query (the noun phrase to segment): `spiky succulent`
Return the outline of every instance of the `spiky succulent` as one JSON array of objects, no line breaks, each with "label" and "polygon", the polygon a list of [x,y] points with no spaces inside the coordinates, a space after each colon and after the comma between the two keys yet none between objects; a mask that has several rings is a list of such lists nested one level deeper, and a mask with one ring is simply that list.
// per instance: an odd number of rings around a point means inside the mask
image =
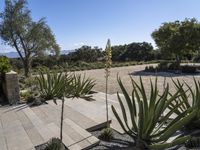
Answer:
[{"label": "spiky succulent", "polygon": [[37,75],[36,78],[37,82],[38,80],[39,90],[40,94],[47,100],[55,98],[60,98],[62,97],[65,90],[66,80],[65,75],[64,77],[63,73],[53,72],[47,71],[49,70],[41,71],[40,69],[38,77]]},{"label": "spiky succulent", "polygon": [[178,115],[182,114],[185,111],[189,109],[196,110],[197,110],[197,112],[195,116],[189,123],[185,125],[187,129],[188,127],[189,129],[194,128],[200,128],[200,81],[198,81],[194,78],[193,77],[194,83],[194,88],[189,85],[188,83],[184,82],[181,83],[177,78],[176,82],[175,80],[172,80],[176,88],[180,93],[180,97],[173,103],[172,102],[169,106],[168,105],[169,109],[173,109],[177,106],[176,105],[181,103],[180,107],[174,112]]},{"label": "spiky succulent", "polygon": [[176,104],[174,108],[167,111],[169,104],[174,102],[179,96],[180,92],[178,91],[173,95],[169,95],[169,87],[168,83],[160,97],[157,84],[157,78],[154,85],[150,79],[150,84],[151,88],[150,95],[147,95],[141,77],[139,84],[132,78],[131,78],[133,90],[132,91],[132,96],[129,96],[120,78],[118,76],[118,82],[122,92],[125,100],[117,94],[119,103],[121,108],[121,113],[120,115],[112,105],[112,110],[119,123],[124,131],[136,140],[136,147],[139,149],[147,149],[145,148],[154,149],[162,149],[174,146],[185,142],[190,139],[190,136],[181,136],[172,141],[168,143],[167,140],[178,130],[184,125],[186,124],[195,116],[196,112],[189,109],[185,111],[181,114],[174,118],[170,123],[166,124],[169,119],[180,106],[183,103]]}]

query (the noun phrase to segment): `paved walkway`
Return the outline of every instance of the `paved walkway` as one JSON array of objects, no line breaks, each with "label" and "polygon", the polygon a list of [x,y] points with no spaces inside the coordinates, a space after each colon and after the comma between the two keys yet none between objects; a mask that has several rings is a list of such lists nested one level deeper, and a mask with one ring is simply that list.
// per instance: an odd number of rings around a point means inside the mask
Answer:
[{"label": "paved walkway", "polygon": [[[52,101],[48,101],[48,104],[43,105],[35,107],[30,107],[25,104],[13,107],[7,106],[0,107],[0,150],[34,150],[34,147],[44,143],[53,137],[59,137],[60,129],[59,130],[60,121],[61,105],[61,101],[57,100],[57,105]],[[95,101],[88,101],[81,99],[66,99],[65,102],[64,118],[63,131],[63,143],[71,150],[75,150],[88,149],[93,146],[99,143],[99,139],[91,135],[89,131],[91,131],[100,128],[105,127],[106,123],[106,112],[105,97],[105,93],[100,92],[92,94]],[[111,122],[111,127],[120,133],[124,134],[124,132],[117,121],[112,111],[110,106],[113,105],[118,112],[120,117],[122,117],[121,110],[117,98],[117,94],[108,94],[109,114],[109,119]],[[124,99],[123,95],[119,94],[121,98]],[[128,112],[126,116],[130,119]],[[128,111],[128,107],[126,104],[125,107]]]},{"label": "paved walkway", "polygon": [[[30,107],[25,104],[16,106],[6,106],[0,107],[0,150],[32,150],[36,146],[42,144],[46,142],[53,137],[59,137],[60,129],[59,130],[60,120],[60,112],[61,106],[58,100],[58,105],[54,105],[53,101],[48,101],[48,104],[43,105],[36,107]],[[80,99],[72,100],[68,99],[66,102],[64,114],[63,135],[63,143],[71,150],[76,150],[87,149],[98,143],[99,139],[91,135],[88,131],[98,128],[105,125],[105,120],[104,116],[98,115],[97,112],[100,110],[96,109],[97,118],[94,113],[93,115],[89,109],[90,105],[87,106],[88,113],[84,113],[82,108],[81,110],[81,106],[85,106],[85,102],[91,104],[94,102],[88,102],[84,100]],[[80,106],[75,109],[70,106],[75,104],[75,102]]]},{"label": "paved walkway", "polygon": [[[53,137],[59,137],[60,129],[59,130],[60,121],[61,105],[61,101],[57,100],[57,105],[52,101],[48,101],[48,103],[40,106],[34,107],[30,107],[26,104],[15,106],[0,106],[0,150],[33,150],[37,146],[46,142]],[[89,131],[91,131],[100,128],[105,127],[106,123],[106,114],[105,97],[105,93],[98,92],[92,95],[95,101],[88,101],[81,99],[66,99],[65,102],[64,118],[63,131],[63,143],[71,150],[75,150],[88,149],[93,146],[99,143],[99,139],[91,135]],[[116,94],[113,95],[108,95],[109,103],[109,121],[112,120],[111,127],[121,133],[124,133],[114,116],[111,110],[110,106],[113,105],[119,110],[119,105],[117,99]]]}]

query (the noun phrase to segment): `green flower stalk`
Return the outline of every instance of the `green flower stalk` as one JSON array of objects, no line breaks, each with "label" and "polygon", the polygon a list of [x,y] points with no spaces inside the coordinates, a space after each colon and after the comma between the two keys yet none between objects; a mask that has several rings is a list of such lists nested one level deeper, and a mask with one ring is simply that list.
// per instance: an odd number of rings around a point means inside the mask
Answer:
[{"label": "green flower stalk", "polygon": [[105,72],[106,86],[106,90],[105,94],[106,98],[106,115],[107,127],[109,127],[108,114],[108,101],[107,97],[108,89],[108,79],[110,75],[110,70],[112,63],[112,52],[110,39],[108,39],[105,51]]}]

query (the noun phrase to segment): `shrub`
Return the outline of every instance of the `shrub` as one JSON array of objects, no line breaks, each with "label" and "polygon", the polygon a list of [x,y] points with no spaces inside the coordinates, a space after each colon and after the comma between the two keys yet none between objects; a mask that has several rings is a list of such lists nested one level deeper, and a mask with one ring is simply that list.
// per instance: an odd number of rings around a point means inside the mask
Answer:
[{"label": "shrub", "polygon": [[177,62],[169,62],[168,65],[168,70],[179,70],[179,66],[178,66]]},{"label": "shrub", "polygon": [[168,61],[163,61],[159,63],[157,69],[157,70],[162,71],[168,71],[169,67],[169,65],[170,65]]},{"label": "shrub", "polygon": [[109,140],[113,139],[113,133],[111,128],[107,128],[103,129],[99,137],[101,139],[107,141],[111,141]]},{"label": "shrub", "polygon": [[29,91],[24,91],[26,92],[21,92],[20,95],[25,101],[29,103],[29,102],[33,102],[34,101],[34,97],[33,93]]},{"label": "shrub", "polygon": [[145,69],[145,71],[150,72],[156,72],[156,68],[155,70],[154,66],[146,66]]},{"label": "shrub", "polygon": [[198,68],[197,66],[183,65],[185,66],[181,66],[182,70],[182,73],[196,73]]},{"label": "shrub", "polygon": [[65,148],[63,144],[62,144],[60,139],[58,138],[52,138],[47,144],[45,148],[43,149],[46,150],[65,150]]},{"label": "shrub", "polygon": [[11,67],[11,66],[8,59],[5,57],[0,57],[0,73],[5,73],[10,71]]},{"label": "shrub", "polygon": [[[162,115],[168,108],[169,104],[173,103],[179,95],[179,91],[174,94],[170,96],[169,91],[169,86],[168,84],[163,92],[159,97],[159,91],[157,85],[157,78],[154,85],[150,79],[151,91],[148,97],[146,94],[142,80],[141,76],[139,85],[131,78],[133,89],[132,93],[132,97],[129,96],[120,78],[118,76],[118,82],[125,99],[124,103],[118,93],[117,94],[123,117],[119,116],[113,105],[112,110],[119,123],[124,131],[129,135],[136,140],[136,147],[141,150],[146,149],[163,149],[177,145],[181,144],[190,139],[190,136],[180,136],[171,142],[169,143],[165,142],[177,131],[183,127],[186,124],[192,120],[196,114],[196,110],[191,112],[191,110],[187,110],[173,119],[170,123],[166,124],[170,117],[174,112],[178,110],[181,104],[175,104],[175,107],[169,111],[163,117]],[[130,119],[126,118],[130,115]],[[126,104],[128,108],[125,108]]]},{"label": "shrub", "polygon": [[26,77],[28,78],[23,78],[23,83],[25,88],[28,88],[32,90],[33,91],[34,90],[33,87],[34,89],[37,84],[37,80],[35,80],[35,77]]}]

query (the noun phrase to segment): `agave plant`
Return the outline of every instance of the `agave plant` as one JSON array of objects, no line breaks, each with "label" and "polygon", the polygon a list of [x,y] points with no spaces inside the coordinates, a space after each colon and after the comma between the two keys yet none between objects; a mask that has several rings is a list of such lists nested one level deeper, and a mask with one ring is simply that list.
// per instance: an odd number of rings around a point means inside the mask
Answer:
[{"label": "agave plant", "polygon": [[61,73],[56,72],[50,73],[51,72],[47,70],[45,71],[41,71],[40,69],[39,74],[39,76],[36,76],[36,80],[38,81],[39,85],[39,91],[42,96],[47,100],[49,100],[55,98],[55,97],[60,98],[63,96],[64,88],[66,83],[65,80],[66,80],[65,76]]},{"label": "agave plant", "polygon": [[65,148],[63,144],[62,144],[60,139],[58,138],[52,138],[47,144],[45,148],[43,149],[46,150],[65,150]]},{"label": "agave plant", "polygon": [[86,100],[92,100],[91,95],[88,94],[91,94],[91,91],[95,84],[95,81],[89,78],[86,78],[84,74],[83,78],[80,74],[74,74],[69,76],[69,81],[66,83],[68,83],[67,87],[71,89],[68,90],[67,91],[71,90],[69,91],[71,92],[66,92],[66,96],[68,93],[70,98],[72,96],[73,98],[77,97],[78,98],[82,98]]},{"label": "agave plant", "polygon": [[100,139],[107,141],[111,141],[112,138],[113,140],[113,132],[111,128],[104,128],[99,136]]},{"label": "agave plant", "polygon": [[129,96],[120,78],[118,76],[118,82],[125,99],[123,102],[122,99],[117,92],[117,94],[122,113],[122,118],[118,113],[112,105],[112,110],[119,123],[124,131],[128,134],[135,139],[137,148],[142,150],[143,149],[162,149],[174,146],[178,144],[184,143],[186,141],[190,139],[190,136],[181,136],[169,143],[167,141],[172,135],[184,125],[188,123],[196,114],[196,112],[189,109],[185,111],[181,114],[174,118],[170,123],[166,124],[166,123],[175,111],[179,108],[182,103],[177,104],[173,109],[166,111],[169,104],[175,101],[177,97],[179,97],[180,92],[178,91],[173,95],[169,96],[169,85],[167,84],[165,89],[159,97],[159,93],[157,85],[157,78],[154,85],[150,79],[151,88],[150,95],[147,95],[143,84],[141,76],[140,79],[140,84],[137,83],[131,78],[133,90],[132,91],[132,96]]},{"label": "agave plant", "polygon": [[[180,96],[175,102],[170,104],[168,107],[170,109],[175,109],[173,108],[177,106],[175,105],[182,103],[179,108],[174,112],[178,115],[182,114],[183,112],[189,109],[196,110],[197,110],[196,116],[186,125],[184,126],[187,128],[200,128],[200,82],[193,78],[194,81],[195,89],[191,89],[193,88],[186,83],[187,82],[182,83],[177,79],[176,81],[172,80],[177,90],[178,91],[180,92]],[[186,88],[184,88],[184,85],[186,85]]]}]

